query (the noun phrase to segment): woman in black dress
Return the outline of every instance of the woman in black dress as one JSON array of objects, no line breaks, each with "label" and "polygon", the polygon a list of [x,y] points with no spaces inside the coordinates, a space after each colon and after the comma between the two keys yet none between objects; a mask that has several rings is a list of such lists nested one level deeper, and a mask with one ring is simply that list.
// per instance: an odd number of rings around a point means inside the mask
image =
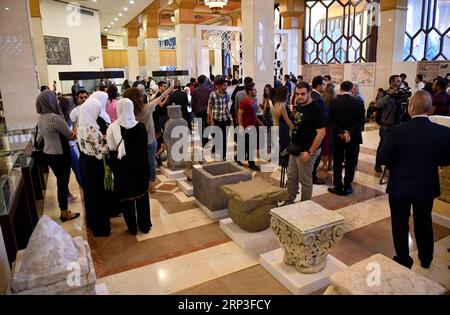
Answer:
[{"label": "woman in black dress", "polygon": [[110,153],[113,159],[114,189],[120,201],[125,221],[129,231],[132,235],[136,235],[138,228],[143,233],[148,233],[152,226],[151,221],[149,195],[148,193],[149,183],[148,142],[147,131],[145,125],[137,121],[134,114],[134,107],[133,102],[129,99],[125,98],[120,100],[117,107],[118,119],[109,126],[107,133],[107,140]]},{"label": "woman in black dress", "polygon": [[81,173],[84,185],[84,198],[86,213],[87,225],[89,229],[93,231],[95,237],[108,237],[111,233],[108,205],[108,199],[104,184],[105,171],[103,159],[107,150],[104,138],[97,123],[97,119],[101,112],[102,104],[94,98],[89,98],[80,108],[80,114],[78,132],[78,141],[80,148],[80,165]]}]

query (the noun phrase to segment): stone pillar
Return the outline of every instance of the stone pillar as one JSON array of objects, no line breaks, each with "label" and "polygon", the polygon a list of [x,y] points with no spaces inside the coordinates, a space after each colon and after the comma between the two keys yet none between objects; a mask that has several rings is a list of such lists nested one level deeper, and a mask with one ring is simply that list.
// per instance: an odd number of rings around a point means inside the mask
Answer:
[{"label": "stone pillar", "polygon": [[127,53],[128,55],[128,78],[131,82],[135,81],[137,76],[140,75],[139,58],[139,54],[138,50],[137,39],[139,35],[139,25],[137,17],[127,25],[128,37]]},{"label": "stone pillar", "polygon": [[2,31],[0,35],[0,91],[1,91],[7,128],[11,130],[29,128],[35,127],[37,120],[37,116],[35,104],[39,91],[37,66],[35,60],[30,26],[29,9],[29,4],[28,0],[17,0],[8,2],[9,11],[2,7],[0,11],[0,28]]},{"label": "stone pillar", "polygon": [[40,5],[39,0],[29,0],[30,13],[31,21],[31,31],[33,46],[35,52],[37,65],[38,69],[39,79],[39,86],[45,85],[49,86],[48,70],[47,66],[44,40],[44,36],[42,26],[42,19],[40,9]]},{"label": "stone pillar", "polygon": [[196,77],[197,75],[196,71],[195,48],[195,18],[194,9],[197,4],[197,0],[169,0],[169,5],[174,9],[175,21],[176,46],[177,66],[177,70],[189,70],[189,77]]},{"label": "stone pillar", "polygon": [[[403,61],[403,56],[404,38],[406,29],[407,7],[407,0],[383,0],[381,3],[381,14],[378,32],[377,52],[376,73],[376,88],[387,88],[389,84],[389,77],[393,74],[392,71],[393,63]],[[383,36],[383,34],[391,34],[388,36]]]},{"label": "stone pillar", "polygon": [[160,71],[160,56],[158,40],[159,13],[158,8],[153,8],[149,7],[147,10],[147,25],[146,29],[145,50],[146,58],[147,76],[152,76],[152,71]]},{"label": "stone pillar", "polygon": [[242,0],[242,16],[244,17],[242,21],[242,47],[244,59],[243,65],[244,71],[244,77],[251,76],[255,81],[256,87],[259,93],[262,93],[265,84],[269,83],[273,83],[274,73],[274,0],[267,0],[263,1],[257,0]]},{"label": "stone pillar", "polygon": [[282,0],[279,7],[281,16],[283,17],[283,29],[291,31],[289,42],[289,71],[296,75],[301,73],[301,69],[303,48],[303,39],[304,17],[304,0]]}]

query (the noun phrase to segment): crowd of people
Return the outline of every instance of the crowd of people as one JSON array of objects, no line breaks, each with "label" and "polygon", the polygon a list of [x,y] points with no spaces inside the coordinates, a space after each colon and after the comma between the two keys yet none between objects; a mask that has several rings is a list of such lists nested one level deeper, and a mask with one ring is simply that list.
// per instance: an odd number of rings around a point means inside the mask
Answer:
[{"label": "crowd of people", "polygon": [[[57,98],[54,92],[44,89],[37,99],[38,127],[45,143],[44,151],[48,164],[57,178],[58,198],[62,221],[74,220],[80,214],[69,212],[68,201],[73,197],[68,190],[71,166],[83,192],[87,225],[96,237],[111,235],[110,218],[122,213],[131,234],[148,233],[152,226],[150,213],[149,194],[156,191],[156,168],[164,161],[165,149],[163,135],[168,117],[167,107],[173,104],[181,106],[182,115],[192,132],[194,117],[199,122],[198,131],[202,136],[207,126],[216,126],[226,135],[227,126],[239,126],[241,131],[264,126],[268,128],[279,127],[279,164],[287,170],[289,198],[282,204],[294,203],[301,185],[301,201],[312,199],[313,184],[322,185],[326,182],[317,176],[321,160],[323,171],[333,171],[333,187],[328,189],[330,193],[346,197],[353,193],[352,183],[355,175],[365,122],[374,114],[380,127],[380,143],[377,154],[375,170],[380,173],[382,164],[391,169],[388,191],[394,194],[390,199],[393,222],[393,233],[399,262],[409,266],[411,260],[405,257],[404,238],[406,210],[409,204],[403,195],[406,190],[407,197],[416,187],[402,188],[398,185],[405,179],[391,179],[403,176],[395,171],[403,166],[396,165],[397,153],[394,144],[407,147],[399,138],[400,129],[395,127],[416,117],[430,114],[450,116],[450,98],[447,92],[449,82],[444,78],[436,78],[432,85],[422,82],[423,76],[416,76],[417,92],[412,98],[404,74],[391,76],[388,90],[380,89],[375,102],[371,103],[367,112],[358,85],[346,80],[337,87],[329,75],[313,77],[311,84],[303,81],[303,76],[286,75],[283,82],[275,80],[273,85],[267,84],[259,97],[253,78],[247,77],[241,82],[230,77],[201,75],[197,78],[191,78],[184,88],[179,81],[160,82],[156,84],[152,78],[137,79],[131,86],[128,80],[123,83],[121,100],[116,85],[101,85],[98,91],[89,96],[85,90],[76,90],[73,99],[77,106],[72,109],[64,97]],[[443,145],[449,143],[443,130],[442,142],[433,142],[439,149],[426,148],[434,153],[430,172],[436,175],[438,165],[447,163],[447,152]],[[430,260],[429,226],[417,234],[425,267]],[[245,160],[251,170],[259,172],[254,151],[250,149],[249,134],[245,133]],[[438,193],[435,186],[426,202],[411,203],[415,208],[425,207],[431,214],[430,203]],[[227,136],[222,137],[222,159],[226,158]],[[243,165],[237,154],[234,158],[238,164]],[[209,139],[201,136],[204,147]],[[413,147],[410,156],[417,155]]]}]

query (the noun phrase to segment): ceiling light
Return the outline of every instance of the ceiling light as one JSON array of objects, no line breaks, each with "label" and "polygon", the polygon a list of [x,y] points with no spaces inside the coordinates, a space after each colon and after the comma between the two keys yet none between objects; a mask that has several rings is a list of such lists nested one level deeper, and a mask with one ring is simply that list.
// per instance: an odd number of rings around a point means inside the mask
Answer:
[{"label": "ceiling light", "polygon": [[115,21],[118,21],[118,18],[114,18]]},{"label": "ceiling light", "polygon": [[223,8],[225,6],[228,4],[228,0],[205,0],[205,5],[209,7],[213,13],[220,13],[220,12]]},{"label": "ceiling light", "polygon": [[125,9],[123,10],[128,11],[128,8],[126,7],[123,8]]},{"label": "ceiling light", "polygon": [[109,23],[112,25],[114,25],[114,22]]},{"label": "ceiling light", "polygon": [[118,13],[118,14],[121,18],[123,15],[122,13]]},{"label": "ceiling light", "polygon": [[132,0],[129,1],[130,4],[134,4],[134,1]]},{"label": "ceiling light", "polygon": [[6,9],[8,12],[9,8],[10,7],[5,7],[5,11]]},{"label": "ceiling light", "polygon": [[170,18],[173,23],[175,23],[175,16],[171,16],[171,18]]}]

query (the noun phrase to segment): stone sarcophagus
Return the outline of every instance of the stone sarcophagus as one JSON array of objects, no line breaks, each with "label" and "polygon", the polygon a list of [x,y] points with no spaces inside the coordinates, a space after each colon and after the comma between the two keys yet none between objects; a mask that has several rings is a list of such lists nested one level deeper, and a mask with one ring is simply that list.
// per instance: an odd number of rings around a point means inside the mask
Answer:
[{"label": "stone sarcophagus", "polygon": [[256,178],[247,182],[241,182],[237,184],[225,185],[221,187],[221,192],[229,199],[228,204],[228,213],[233,222],[246,232],[259,232],[267,229],[270,225],[270,210],[277,207],[278,201],[287,199],[288,195],[287,191],[269,184],[260,178]]},{"label": "stone sarcophagus", "polygon": [[206,164],[201,166],[197,165],[193,167],[192,179],[194,190],[194,195],[198,202],[199,202],[211,211],[227,209],[228,199],[220,193],[220,187],[224,185],[235,184],[244,181],[248,181],[252,179],[252,174],[244,168],[239,166],[234,162],[219,162],[217,163]]},{"label": "stone sarcophagus", "polygon": [[36,227],[29,241],[27,248],[18,252],[17,256],[12,268],[12,274],[7,293],[11,295],[95,295],[96,276],[89,246],[87,242],[81,237],[73,238],[56,223],[47,216],[43,216]]},{"label": "stone sarcophagus", "polygon": [[343,236],[344,231],[343,226],[344,217],[332,211],[327,210],[311,200],[304,202],[277,208],[271,210],[271,228],[276,235],[284,253],[284,261],[287,265],[294,266],[298,272],[308,274],[321,272],[326,266],[326,258],[329,252]]}]

